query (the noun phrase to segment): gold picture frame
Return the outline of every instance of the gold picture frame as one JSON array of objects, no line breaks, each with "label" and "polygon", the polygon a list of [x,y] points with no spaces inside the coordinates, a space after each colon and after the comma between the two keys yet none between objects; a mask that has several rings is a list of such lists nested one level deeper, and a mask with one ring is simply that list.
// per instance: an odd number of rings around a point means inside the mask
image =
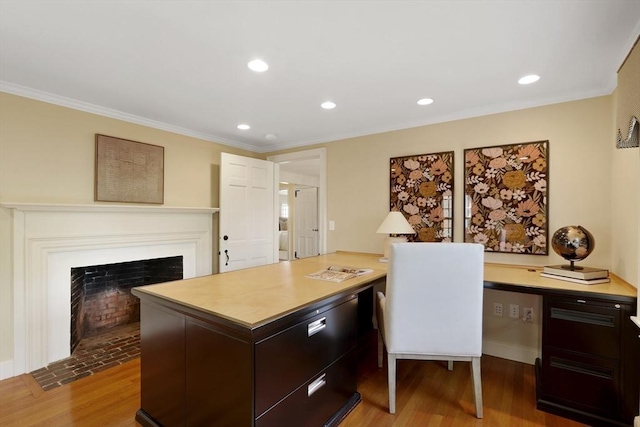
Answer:
[{"label": "gold picture frame", "polygon": [[417,233],[406,236],[409,241],[438,242],[453,242],[453,198],[454,176],[454,151],[390,158],[390,211],[396,210],[402,212]]},{"label": "gold picture frame", "polygon": [[164,204],[164,147],[104,135],[96,134],[95,183],[95,201],[131,203]]},{"label": "gold picture frame", "polygon": [[485,251],[537,255],[548,255],[548,141],[532,142],[484,147],[464,150],[465,168],[465,183],[464,200],[465,242],[482,243],[485,247]]}]

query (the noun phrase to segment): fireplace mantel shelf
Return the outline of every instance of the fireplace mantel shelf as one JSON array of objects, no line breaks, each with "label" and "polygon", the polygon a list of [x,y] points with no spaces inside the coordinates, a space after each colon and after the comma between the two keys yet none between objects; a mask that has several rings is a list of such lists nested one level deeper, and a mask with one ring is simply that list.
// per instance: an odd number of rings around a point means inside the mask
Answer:
[{"label": "fireplace mantel shelf", "polygon": [[44,211],[87,212],[140,213],[214,213],[219,212],[219,208],[203,207],[191,207],[159,206],[119,205],[93,204],[52,204],[34,203],[12,202],[1,202],[1,207],[23,211]]}]

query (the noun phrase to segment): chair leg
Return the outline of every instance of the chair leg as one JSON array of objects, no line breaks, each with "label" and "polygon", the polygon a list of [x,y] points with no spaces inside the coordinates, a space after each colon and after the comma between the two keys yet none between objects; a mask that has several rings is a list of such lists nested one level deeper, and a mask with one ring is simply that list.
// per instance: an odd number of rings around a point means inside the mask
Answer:
[{"label": "chair leg", "polygon": [[378,329],[378,337],[377,347],[378,366],[380,369],[383,365],[384,347],[384,345],[383,338],[380,329]]},{"label": "chair leg", "polygon": [[483,418],[482,388],[481,379],[481,370],[480,357],[474,357],[471,362],[472,384],[476,409],[476,414],[477,418]]},{"label": "chair leg", "polygon": [[451,360],[449,360],[447,365],[447,369],[450,371],[454,370],[453,369],[453,361]]},{"label": "chair leg", "polygon": [[388,382],[389,404],[389,411],[391,414],[395,414],[396,406],[396,358],[395,354],[387,353],[388,365]]}]

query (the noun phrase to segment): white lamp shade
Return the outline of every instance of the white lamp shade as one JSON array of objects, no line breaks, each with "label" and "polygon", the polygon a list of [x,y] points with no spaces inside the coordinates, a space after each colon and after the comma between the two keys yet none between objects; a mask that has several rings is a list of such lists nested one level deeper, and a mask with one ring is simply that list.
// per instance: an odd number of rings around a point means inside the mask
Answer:
[{"label": "white lamp shade", "polygon": [[397,211],[391,211],[380,226],[377,231],[377,233],[388,234],[417,234],[413,228],[409,223],[401,212]]}]

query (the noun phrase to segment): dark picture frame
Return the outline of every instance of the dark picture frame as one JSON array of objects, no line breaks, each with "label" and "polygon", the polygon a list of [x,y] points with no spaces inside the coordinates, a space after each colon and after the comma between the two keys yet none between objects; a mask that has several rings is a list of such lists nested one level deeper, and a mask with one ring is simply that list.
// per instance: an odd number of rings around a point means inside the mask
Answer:
[{"label": "dark picture frame", "polygon": [[465,242],[480,243],[484,245],[486,252],[497,252],[536,255],[548,255],[548,202],[549,156],[548,149],[549,141],[536,141],[532,142],[464,149],[465,168],[464,173],[465,186],[464,199]]},{"label": "dark picture frame", "polygon": [[416,235],[406,235],[408,241],[436,242],[453,242],[453,211],[454,167],[454,151],[390,158],[390,211],[396,210],[402,212],[416,232]]}]

